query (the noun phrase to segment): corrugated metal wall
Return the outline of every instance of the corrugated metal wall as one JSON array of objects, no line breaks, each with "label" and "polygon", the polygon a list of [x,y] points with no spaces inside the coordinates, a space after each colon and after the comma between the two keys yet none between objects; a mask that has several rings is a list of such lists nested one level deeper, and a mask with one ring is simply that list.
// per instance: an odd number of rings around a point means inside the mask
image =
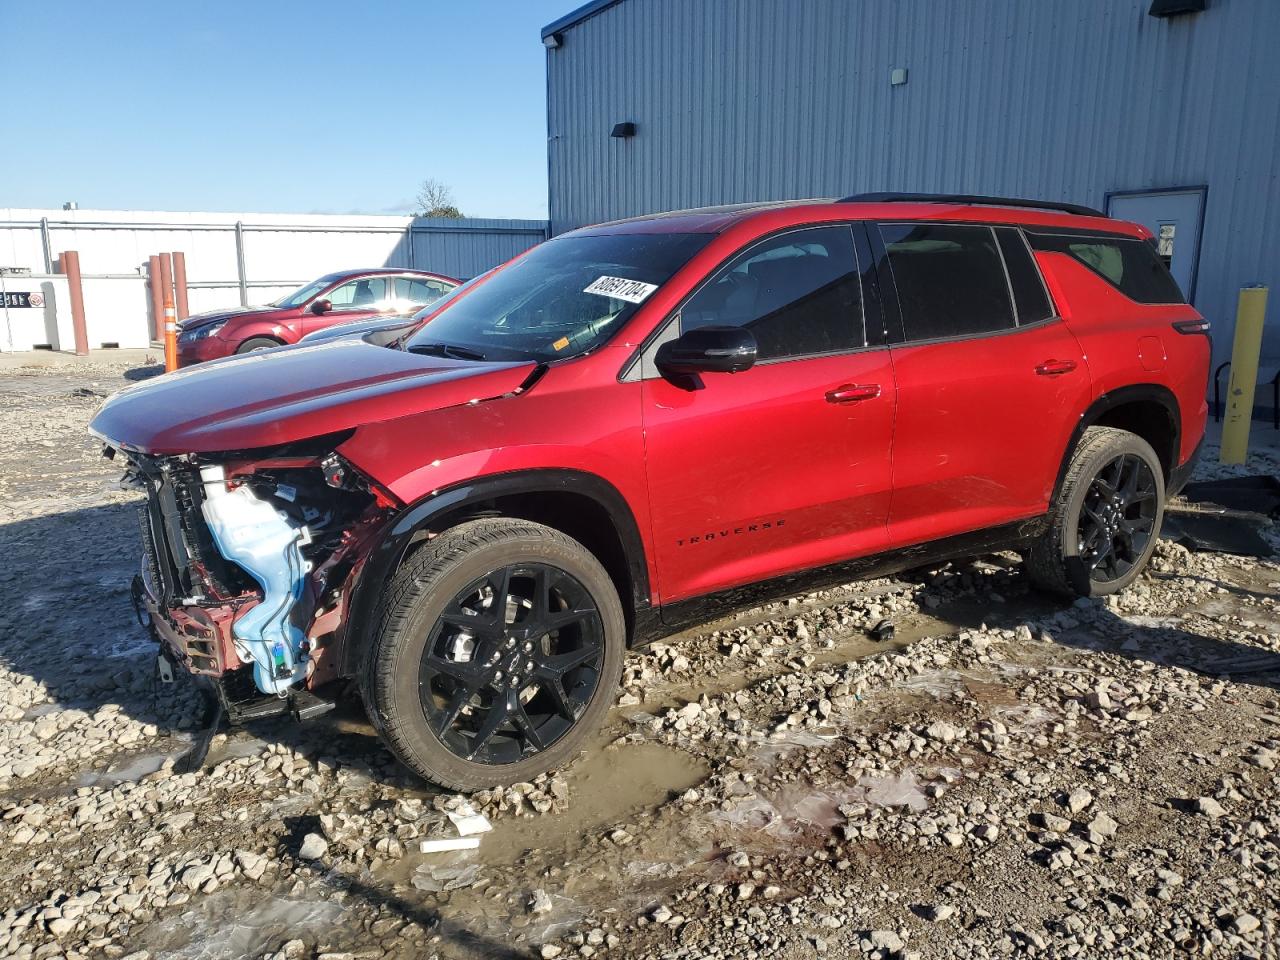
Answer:
[{"label": "corrugated metal wall", "polygon": [[[563,46],[547,52],[550,209],[553,233],[602,220],[667,209],[747,200],[831,196],[871,190],[962,192],[1067,199],[1102,207],[1107,191],[1208,184],[1196,303],[1217,325],[1217,352],[1228,352],[1237,289],[1246,282],[1266,282],[1274,290],[1266,353],[1280,365],[1280,133],[1280,0],[1211,0],[1207,12],[1165,21],[1147,16],[1150,0],[623,0],[563,30]],[[614,122],[635,121],[635,138],[610,139]],[[890,71],[908,69],[907,85],[890,86]]]}]

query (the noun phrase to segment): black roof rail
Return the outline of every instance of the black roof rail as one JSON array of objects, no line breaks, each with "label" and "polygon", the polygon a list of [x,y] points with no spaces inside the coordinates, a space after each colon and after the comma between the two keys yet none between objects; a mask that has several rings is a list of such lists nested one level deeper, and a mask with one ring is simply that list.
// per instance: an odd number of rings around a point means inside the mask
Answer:
[{"label": "black roof rail", "polygon": [[883,192],[871,192],[846,196],[839,202],[861,202],[876,203],[899,202],[943,203],[1019,207],[1060,211],[1076,215],[1105,218],[1105,214],[1093,208],[1073,203],[977,195]]}]

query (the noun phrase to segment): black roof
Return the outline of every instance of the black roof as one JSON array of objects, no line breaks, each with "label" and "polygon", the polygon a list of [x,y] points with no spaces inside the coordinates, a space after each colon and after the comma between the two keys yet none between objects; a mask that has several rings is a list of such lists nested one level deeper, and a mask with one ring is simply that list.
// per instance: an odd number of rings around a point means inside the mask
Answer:
[{"label": "black roof", "polygon": [[871,192],[852,195],[842,198],[840,202],[860,202],[877,203],[892,202],[939,203],[1018,207],[1059,211],[1082,216],[1106,218],[1106,214],[1087,206],[1066,202],[961,194],[902,193],[896,192]]}]

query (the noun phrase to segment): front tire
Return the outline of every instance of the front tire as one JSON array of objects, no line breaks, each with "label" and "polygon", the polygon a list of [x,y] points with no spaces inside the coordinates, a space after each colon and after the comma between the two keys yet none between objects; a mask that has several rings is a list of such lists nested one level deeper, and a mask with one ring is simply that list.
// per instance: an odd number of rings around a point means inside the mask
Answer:
[{"label": "front tire", "polygon": [[397,758],[417,774],[452,790],[471,791],[530,779],[567,761],[601,722],[618,686],[625,649],[625,620],[616,589],[600,562],[578,542],[554,529],[521,519],[491,518],[467,522],[447,530],[411,556],[391,580],[380,605],[378,623],[362,684],[367,710],[374,725]]},{"label": "front tire", "polygon": [[1163,469],[1153,448],[1138,435],[1116,428],[1091,426],[1084,433],[1072,457],[1061,490],[1051,508],[1049,529],[1025,553],[1025,567],[1035,587],[1061,595],[1079,597],[1110,595],[1128,586],[1140,575],[1154,551],[1163,519],[1165,495]]},{"label": "front tire", "polygon": [[248,339],[236,349],[236,354],[240,355],[274,348],[283,345],[279,342],[267,337],[256,337]]}]

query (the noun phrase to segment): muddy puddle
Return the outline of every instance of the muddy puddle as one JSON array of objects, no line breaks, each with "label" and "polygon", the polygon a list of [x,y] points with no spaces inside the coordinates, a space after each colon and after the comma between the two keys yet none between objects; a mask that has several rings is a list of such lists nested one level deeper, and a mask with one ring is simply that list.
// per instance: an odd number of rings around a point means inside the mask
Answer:
[{"label": "muddy puddle", "polygon": [[563,815],[505,819],[484,839],[482,857],[492,863],[512,863],[528,852],[568,851],[583,839],[643,810],[655,808],[704,780],[709,768],[704,762],[680,750],[653,743],[644,743],[591,751],[561,775],[569,782],[573,804]]},{"label": "muddy puddle", "polygon": [[[711,844],[683,839],[664,824],[659,834],[643,833],[634,848],[600,843],[600,837],[621,825],[637,833],[636,822],[649,823],[669,800],[706,779],[708,767],[682,750],[646,742],[609,748],[594,747],[560,774],[568,782],[572,804],[564,813],[498,819],[490,832],[481,835],[479,849],[432,854],[410,853],[384,875],[372,878],[381,889],[391,888],[411,910],[438,917],[444,939],[534,943],[555,936],[589,916],[617,909],[625,901],[630,909],[651,896],[652,885],[635,881],[634,861],[639,857],[647,870],[660,865],[651,882],[674,883],[687,865],[707,859]],[[543,908],[535,914],[528,907],[535,890],[544,894]]]},{"label": "muddy puddle", "polygon": [[103,786],[109,787],[128,782],[136,782],[164,768],[167,762],[175,761],[190,748],[190,737],[177,737],[163,750],[139,754],[118,761],[105,770],[83,770],[72,783],[75,788]]},{"label": "muddy puddle", "polygon": [[196,906],[165,919],[154,925],[138,945],[148,949],[153,960],[215,960],[259,956],[276,949],[287,939],[335,927],[341,922],[345,908],[333,899],[309,899],[287,896],[264,895],[261,891],[245,888],[228,888],[199,899]]}]

